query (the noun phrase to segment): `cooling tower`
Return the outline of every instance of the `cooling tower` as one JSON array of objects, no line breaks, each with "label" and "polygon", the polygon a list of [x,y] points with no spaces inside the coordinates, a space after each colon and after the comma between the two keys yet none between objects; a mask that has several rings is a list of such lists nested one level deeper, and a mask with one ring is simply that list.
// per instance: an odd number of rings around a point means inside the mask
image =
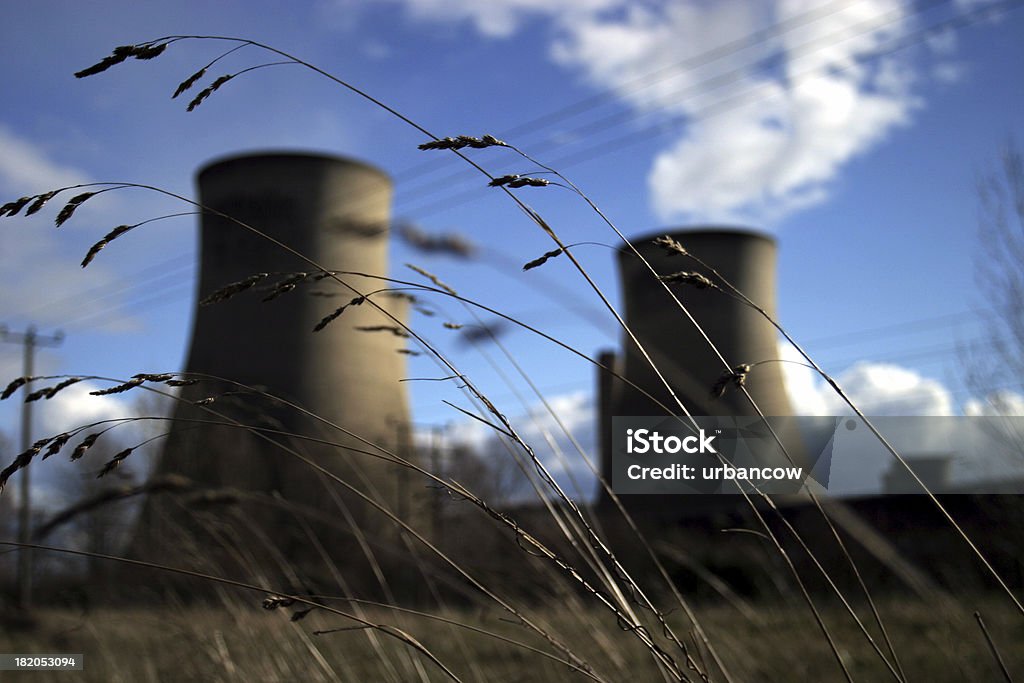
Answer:
[{"label": "cooling tower", "polygon": [[[633,252],[623,247],[617,253],[625,320],[686,409],[694,416],[748,416],[758,414],[742,392],[732,389],[714,399],[711,390],[727,368],[703,335],[713,342],[729,366],[779,358],[776,329],[753,308],[720,291],[683,284],[668,285],[702,330],[702,334]],[[684,255],[671,255],[652,241],[666,233],[776,318],[776,242],[771,238],[755,231],[734,228],[702,227],[669,233],[661,232],[632,240],[633,245],[660,276],[682,271],[701,273],[716,284],[722,281],[709,270]],[[599,371],[598,382],[603,476],[611,482],[611,416],[666,416],[665,407],[605,371]],[[678,415],[683,414],[635,343],[626,336],[621,353],[603,353],[601,361]],[[756,366],[749,374],[745,386],[765,416],[784,416],[793,414],[778,362]],[[659,496],[629,496],[634,506],[653,507],[700,505],[691,495],[668,501]]]},{"label": "cooling tower", "polygon": [[[351,159],[307,154],[279,153],[232,157],[212,163],[198,173],[199,200],[207,209],[201,220],[198,298],[259,273],[269,274],[255,286],[220,303],[196,306],[186,372],[193,377],[215,376],[183,389],[173,425],[154,476],[180,475],[191,482],[185,494],[149,496],[131,553],[148,559],[166,555],[167,544],[226,565],[220,572],[257,570],[272,575],[322,575],[333,563],[344,570],[363,561],[357,532],[384,546],[399,537],[385,517],[313,464],[342,479],[391,510],[408,515],[414,504],[409,473],[381,459],[387,450],[410,456],[408,404],[401,380],[405,377],[404,339],[393,321],[373,304],[403,321],[407,303],[381,280],[340,273],[347,286],[311,276],[273,298],[274,286],[297,272],[316,273],[317,268],[273,242],[281,242],[326,269],[387,276],[390,179],[379,170]],[[367,302],[351,306],[320,332],[313,329],[328,314],[362,294],[371,294]],[[265,234],[259,235],[223,216],[230,216]],[[235,421],[245,428],[209,423]]]}]

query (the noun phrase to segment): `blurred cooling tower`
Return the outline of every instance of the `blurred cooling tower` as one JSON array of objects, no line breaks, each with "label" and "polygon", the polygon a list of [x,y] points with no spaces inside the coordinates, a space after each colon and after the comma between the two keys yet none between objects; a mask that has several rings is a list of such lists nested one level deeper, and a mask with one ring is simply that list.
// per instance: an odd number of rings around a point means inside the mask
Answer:
[{"label": "blurred cooling tower", "polygon": [[[153,477],[180,475],[193,486],[183,495],[150,495],[130,551],[137,558],[165,557],[168,547],[242,567],[286,575],[306,565],[328,568],[328,560],[347,566],[358,556],[353,527],[381,541],[394,531],[382,515],[300,458],[307,458],[399,514],[408,515],[413,501],[406,486],[423,489],[423,482],[409,483],[407,474],[380,459],[377,447],[410,456],[408,400],[400,380],[405,376],[404,338],[390,330],[396,324],[368,302],[350,307],[320,333],[312,330],[323,317],[362,293],[377,292],[369,299],[401,320],[408,304],[381,280],[341,274],[351,290],[329,279],[309,280],[267,302],[272,286],[296,272],[316,272],[316,267],[227,218],[238,219],[327,269],[387,276],[388,231],[391,182],[383,172],[354,160],[309,154],[275,153],[232,157],[211,163],[198,173],[199,200],[208,210],[202,215],[198,298],[260,272],[271,274],[258,285],[219,304],[196,307],[186,372],[217,377],[183,388],[173,427]],[[229,507],[218,507],[217,491],[236,494]],[[208,424],[210,420],[236,421],[254,430]],[[229,382],[255,387],[283,400],[278,401]],[[209,397],[215,400],[204,408],[188,404]],[[301,436],[340,444],[331,447]]]},{"label": "blurred cooling tower", "polygon": [[[749,400],[739,391],[729,390],[721,398],[713,399],[710,391],[727,367],[702,335],[636,255],[624,247],[617,252],[625,320],[689,413],[696,416],[757,415]],[[717,284],[721,279],[688,257],[670,254],[652,242],[656,237],[668,234],[776,318],[776,243],[771,237],[748,229],[704,227],[668,233],[662,232],[631,240],[634,246],[660,276],[682,271],[698,272]],[[682,284],[668,285],[731,367],[779,357],[776,331],[756,310],[721,292]],[[666,416],[666,408],[603,370],[598,374],[602,475],[611,482],[611,416]],[[682,414],[638,347],[626,336],[621,353],[603,353],[600,361],[672,410],[672,414]],[[778,362],[757,366],[748,377],[746,388],[766,416],[785,416],[793,414]],[[636,505],[658,506],[683,504],[679,499],[654,501],[660,496],[631,496]]]}]

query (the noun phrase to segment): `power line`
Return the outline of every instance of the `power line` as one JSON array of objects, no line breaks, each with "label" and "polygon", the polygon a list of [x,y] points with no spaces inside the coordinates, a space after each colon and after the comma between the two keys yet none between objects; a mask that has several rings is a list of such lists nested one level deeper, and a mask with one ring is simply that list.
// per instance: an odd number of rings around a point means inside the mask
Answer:
[{"label": "power line", "polygon": [[192,289],[192,283],[175,283],[148,293],[148,295],[128,302],[97,311],[93,311],[71,319],[65,322],[65,326],[76,327],[84,324],[88,327],[95,328],[124,315],[143,306],[148,310],[175,300],[179,300]]},{"label": "power line", "polygon": [[182,273],[195,267],[193,254],[183,253],[132,273],[123,278],[131,283],[119,289],[111,290],[108,284],[100,285],[59,298],[42,303],[22,313],[28,317],[37,318],[49,311],[57,310],[69,306],[80,306],[83,299],[96,300],[108,298],[135,288],[146,287],[151,283],[160,280],[171,272]]}]

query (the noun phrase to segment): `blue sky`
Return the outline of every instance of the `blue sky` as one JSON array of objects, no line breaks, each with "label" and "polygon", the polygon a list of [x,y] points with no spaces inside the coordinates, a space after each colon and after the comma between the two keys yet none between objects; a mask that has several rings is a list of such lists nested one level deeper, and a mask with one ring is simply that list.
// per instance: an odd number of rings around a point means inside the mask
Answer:
[{"label": "blue sky", "polygon": [[[192,172],[212,157],[258,149],[308,149],[359,157],[396,177],[395,216],[430,232],[458,232],[481,247],[474,262],[424,256],[397,242],[391,253],[396,276],[408,260],[435,272],[459,291],[535,324],[589,354],[618,344],[618,330],[564,262],[556,261],[523,275],[517,267],[551,248],[549,241],[508,202],[450,155],[416,151],[423,136],[335,85],[292,66],[256,71],[229,83],[193,113],[168,97],[178,82],[219,52],[214,44],[180,43],[151,63],[132,62],[82,81],[71,75],[119,45],[176,33],[224,34],[257,39],[297,54],[372,93],[439,135],[495,133],[570,175],[629,236],[673,226],[727,223],[767,230],[779,239],[779,310],[783,322],[871,413],[958,414],[980,391],[965,388],[958,348],[981,336],[972,311],[986,306],[974,280],[978,174],[994,167],[1008,138],[1024,139],[1024,10],[1014,3],[881,0],[734,2],[584,0],[483,2],[475,0],[321,0],[314,2],[32,2],[8,6],[0,32],[5,103],[0,112],[0,194],[5,200],[73,182],[109,180],[144,182],[192,195]],[[113,244],[85,271],[77,266],[88,247],[112,227],[182,209],[145,193],[122,193],[90,201],[60,232],[51,227],[53,214],[4,220],[0,228],[0,324],[65,330],[63,347],[39,352],[39,364],[48,372],[118,376],[180,368],[184,361],[193,292],[194,220],[159,221]],[[582,439],[590,442],[591,367],[522,332],[511,332],[504,340],[546,395],[557,399]],[[616,242],[582,203],[559,188],[525,189],[524,196],[568,241]],[[453,346],[463,367],[510,416],[525,412],[482,355]],[[120,410],[126,404],[73,395],[41,414],[38,430],[61,429],[65,420]],[[431,383],[412,386],[414,419],[425,425],[459,420],[440,400],[462,398]],[[791,367],[791,386],[801,411],[831,413],[841,409],[813,377]],[[598,246],[579,248],[579,257],[615,300],[611,250]],[[478,154],[494,173],[531,170],[500,149]],[[20,348],[2,344],[0,366],[4,378],[19,375]],[[0,429],[15,436],[16,405],[0,405]],[[436,321],[417,319],[429,337],[448,345]],[[260,57],[253,52],[223,63],[225,71],[245,67]],[[436,373],[428,363],[413,359],[410,375]]]}]

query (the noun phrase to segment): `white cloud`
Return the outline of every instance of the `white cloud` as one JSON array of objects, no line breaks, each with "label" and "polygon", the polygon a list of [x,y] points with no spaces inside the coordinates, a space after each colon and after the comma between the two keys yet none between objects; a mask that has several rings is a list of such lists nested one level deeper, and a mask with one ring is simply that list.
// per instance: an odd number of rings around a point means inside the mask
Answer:
[{"label": "white cloud", "polygon": [[[663,219],[715,220],[773,222],[792,212],[827,199],[830,184],[848,161],[874,147],[898,125],[907,123],[917,102],[911,91],[913,79],[898,57],[884,57],[871,68],[862,61],[902,26],[903,4],[895,0],[883,0],[861,3],[782,34],[782,65],[774,72],[760,72],[749,66],[737,73],[735,88],[747,93],[736,99],[731,92],[720,95],[708,105],[696,98],[691,108],[683,101],[690,123],[671,148],[657,156],[648,178],[655,208]],[[790,20],[808,9],[808,3],[781,2],[776,5],[776,21]]]},{"label": "white cloud", "polygon": [[[130,399],[118,395],[92,396],[89,392],[110,387],[110,383],[102,384],[91,381],[85,381],[71,386],[59,392],[53,399],[37,401],[37,431],[41,434],[57,434],[83,425],[101,421],[130,417],[134,414]],[[37,384],[35,388],[41,388],[42,384]]]},{"label": "white cloud", "polygon": [[558,17],[563,22],[571,21],[571,17],[577,17],[616,5],[618,0],[562,0],[558,3],[547,0],[503,0],[499,2],[482,2],[478,0],[406,0],[404,4],[414,18],[435,21],[460,22],[469,21],[482,35],[499,38],[508,37],[518,29],[527,18],[534,16]]},{"label": "white cloud", "polygon": [[[676,137],[654,160],[647,178],[653,207],[663,220],[753,221],[763,225],[826,199],[834,181],[848,162],[876,147],[899,126],[906,125],[920,103],[914,93],[915,76],[905,55],[898,53],[876,57],[876,53],[912,28],[914,11],[910,0],[867,0],[838,6],[818,0],[776,0],[757,4],[735,0],[711,3],[654,1],[643,3],[609,0],[479,2],[475,0],[391,0],[402,3],[413,17],[432,21],[469,22],[485,37],[509,37],[529,18],[546,18],[551,59],[599,88],[610,90],[639,113],[668,121]],[[947,80],[953,73],[953,65],[946,65],[934,75]],[[951,46],[937,37],[934,48],[948,54]],[[777,25],[784,27],[767,35],[757,32]]]},{"label": "white cloud", "polygon": [[964,404],[964,414],[970,416],[1024,416],[1024,395],[1010,390],[1001,390],[988,395],[983,399],[972,398]]},{"label": "white cloud", "polygon": [[[9,321],[29,321],[41,326],[59,326],[68,319],[111,308],[119,302],[121,297],[92,296],[83,300],[81,292],[97,292],[116,284],[116,279],[103,265],[94,263],[85,271],[77,265],[88,248],[102,233],[89,234],[67,226],[59,232],[53,229],[53,216],[74,191],[56,197],[40,212],[30,217],[20,216],[2,219],[0,234],[0,288],[5,295],[0,306],[0,316]],[[85,172],[53,160],[40,145],[18,135],[9,128],[0,123],[0,189],[0,204],[18,197],[91,181]],[[83,203],[72,220],[81,225],[99,225],[108,230],[116,223],[109,210],[116,204],[108,193]],[[101,326],[104,331],[121,332],[137,328],[136,320],[112,312]]]},{"label": "white cloud", "polygon": [[780,365],[786,391],[789,397],[795,415],[816,416],[825,416],[830,415],[830,405],[824,395],[824,384],[818,374],[811,368],[802,364],[806,362],[790,344],[780,341],[779,346],[779,358],[785,361]]},{"label": "white cloud", "polygon": [[76,169],[58,164],[47,157],[45,153],[35,145],[17,135],[9,128],[0,123],[0,149],[4,150],[0,158],[0,187],[10,194],[29,195],[36,194],[59,187],[84,183],[89,181],[87,175]]},{"label": "white cloud", "polygon": [[[913,371],[896,365],[862,361],[841,374],[838,379],[840,385],[855,404],[867,415],[890,416],[947,416],[955,414],[950,392],[938,381],[924,377]],[[837,414],[846,414],[850,410],[840,410],[844,406],[837,397],[833,404]]]},{"label": "white cloud", "polygon": [[[854,404],[867,416],[949,416],[954,414],[954,405],[950,391],[939,381],[925,377],[912,370],[891,364],[860,361],[834,378]],[[796,415],[852,415],[853,411],[813,369],[786,362],[783,366],[786,387]],[[803,361],[787,344],[780,344],[780,357],[788,360]]]}]

